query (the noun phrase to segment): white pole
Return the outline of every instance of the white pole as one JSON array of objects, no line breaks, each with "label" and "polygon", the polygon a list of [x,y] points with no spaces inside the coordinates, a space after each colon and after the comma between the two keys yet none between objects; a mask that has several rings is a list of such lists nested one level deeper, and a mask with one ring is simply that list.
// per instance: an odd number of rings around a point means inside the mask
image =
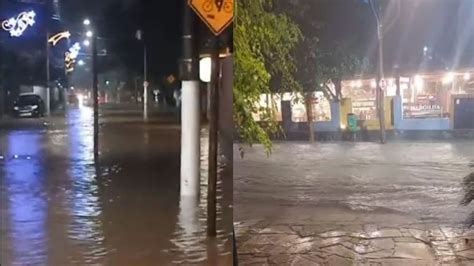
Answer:
[{"label": "white pole", "polygon": [[143,105],[143,117],[144,121],[147,121],[148,119],[148,95],[147,84],[145,84],[144,87],[144,93],[143,100],[144,98]]},{"label": "white pole", "polygon": [[200,104],[199,81],[182,81],[181,121],[181,196],[199,196],[200,176]]},{"label": "white pole", "polygon": [[50,96],[50,91],[49,84],[46,88],[45,97],[45,102],[46,116],[50,116],[51,113],[50,108],[51,104],[49,103],[51,103]]},{"label": "white pole", "polygon": [[143,111],[143,117],[145,122],[147,122],[148,118],[148,88],[147,71],[147,52],[146,43],[144,42],[144,84],[143,106],[144,110]]}]

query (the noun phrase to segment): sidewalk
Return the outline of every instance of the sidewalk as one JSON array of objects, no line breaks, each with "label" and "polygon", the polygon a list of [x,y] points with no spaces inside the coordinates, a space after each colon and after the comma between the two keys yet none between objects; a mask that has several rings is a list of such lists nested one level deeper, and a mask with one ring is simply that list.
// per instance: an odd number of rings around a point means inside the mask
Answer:
[{"label": "sidewalk", "polygon": [[253,220],[249,217],[242,222],[235,225],[237,238],[240,265],[333,265],[337,266],[356,265],[474,265],[474,231],[461,226],[428,224],[412,220],[404,215],[395,213],[379,213],[354,211],[328,207],[308,208],[293,206],[290,208],[282,207],[280,218],[273,217],[260,220]]}]

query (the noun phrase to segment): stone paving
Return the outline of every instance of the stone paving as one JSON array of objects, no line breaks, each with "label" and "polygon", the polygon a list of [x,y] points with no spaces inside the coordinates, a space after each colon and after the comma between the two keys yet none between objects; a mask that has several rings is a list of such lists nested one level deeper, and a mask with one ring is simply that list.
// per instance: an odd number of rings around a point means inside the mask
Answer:
[{"label": "stone paving", "polygon": [[434,225],[419,223],[400,225],[396,227],[390,227],[367,223],[363,224],[312,223],[294,224],[278,224],[255,220],[247,220],[235,224],[237,238],[239,258],[239,265],[361,265],[474,265],[474,229],[459,227]]}]

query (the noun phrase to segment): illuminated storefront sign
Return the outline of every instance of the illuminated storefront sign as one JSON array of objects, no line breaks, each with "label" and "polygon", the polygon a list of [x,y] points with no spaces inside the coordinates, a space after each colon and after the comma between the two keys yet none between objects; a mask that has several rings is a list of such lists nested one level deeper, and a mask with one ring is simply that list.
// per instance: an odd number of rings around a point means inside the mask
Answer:
[{"label": "illuminated storefront sign", "polygon": [[35,20],[36,14],[34,11],[30,11],[26,12],[22,12],[17,16],[9,19],[2,22],[1,26],[5,31],[9,32],[11,37],[19,37],[24,33],[27,28],[34,25],[35,24]]}]

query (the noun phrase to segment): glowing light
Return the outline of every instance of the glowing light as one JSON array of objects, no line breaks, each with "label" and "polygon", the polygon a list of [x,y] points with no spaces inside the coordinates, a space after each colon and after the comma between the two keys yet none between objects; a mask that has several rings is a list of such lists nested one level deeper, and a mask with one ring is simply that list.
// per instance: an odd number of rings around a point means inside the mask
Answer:
[{"label": "glowing light", "polygon": [[86,63],[82,60],[79,60],[78,63],[79,66],[82,66]]},{"label": "glowing light", "polygon": [[424,82],[423,78],[419,76],[415,76],[415,80],[414,78],[415,83],[415,87],[418,89],[423,90],[424,88]]},{"label": "glowing light", "polygon": [[93,36],[93,32],[91,31],[87,31],[86,34],[87,38],[88,36],[89,38]]},{"label": "glowing light", "polygon": [[454,79],[454,73],[449,73],[442,79],[442,83],[444,84],[448,84],[451,83]]},{"label": "glowing light", "polygon": [[91,23],[89,19],[85,19],[83,22],[84,25],[89,26]]},{"label": "glowing light", "polygon": [[376,88],[377,86],[377,84],[375,80],[372,80],[371,83],[371,88]]},{"label": "glowing light", "polygon": [[34,11],[30,11],[26,12],[22,12],[16,17],[11,18],[2,22],[1,26],[5,31],[9,32],[11,37],[20,37],[25,31],[29,26],[33,26],[35,24],[35,20],[36,14]]},{"label": "glowing light", "polygon": [[202,58],[199,63],[199,72],[200,80],[207,83],[211,81],[211,75],[212,61],[210,57],[204,57],[206,58]]},{"label": "glowing light", "polygon": [[65,39],[69,39],[71,35],[72,34],[68,31],[63,31],[65,32],[61,32],[49,38],[48,42],[53,44],[54,47],[60,40]]},{"label": "glowing light", "polygon": [[470,73],[465,73],[464,76],[464,80],[466,81],[470,80],[471,76]]},{"label": "glowing light", "polygon": [[84,46],[89,46],[90,45],[90,41],[88,40],[84,40],[83,43]]},{"label": "glowing light", "polygon": [[74,69],[74,64],[77,57],[81,48],[79,43],[76,42],[65,54],[66,72],[72,72]]}]

